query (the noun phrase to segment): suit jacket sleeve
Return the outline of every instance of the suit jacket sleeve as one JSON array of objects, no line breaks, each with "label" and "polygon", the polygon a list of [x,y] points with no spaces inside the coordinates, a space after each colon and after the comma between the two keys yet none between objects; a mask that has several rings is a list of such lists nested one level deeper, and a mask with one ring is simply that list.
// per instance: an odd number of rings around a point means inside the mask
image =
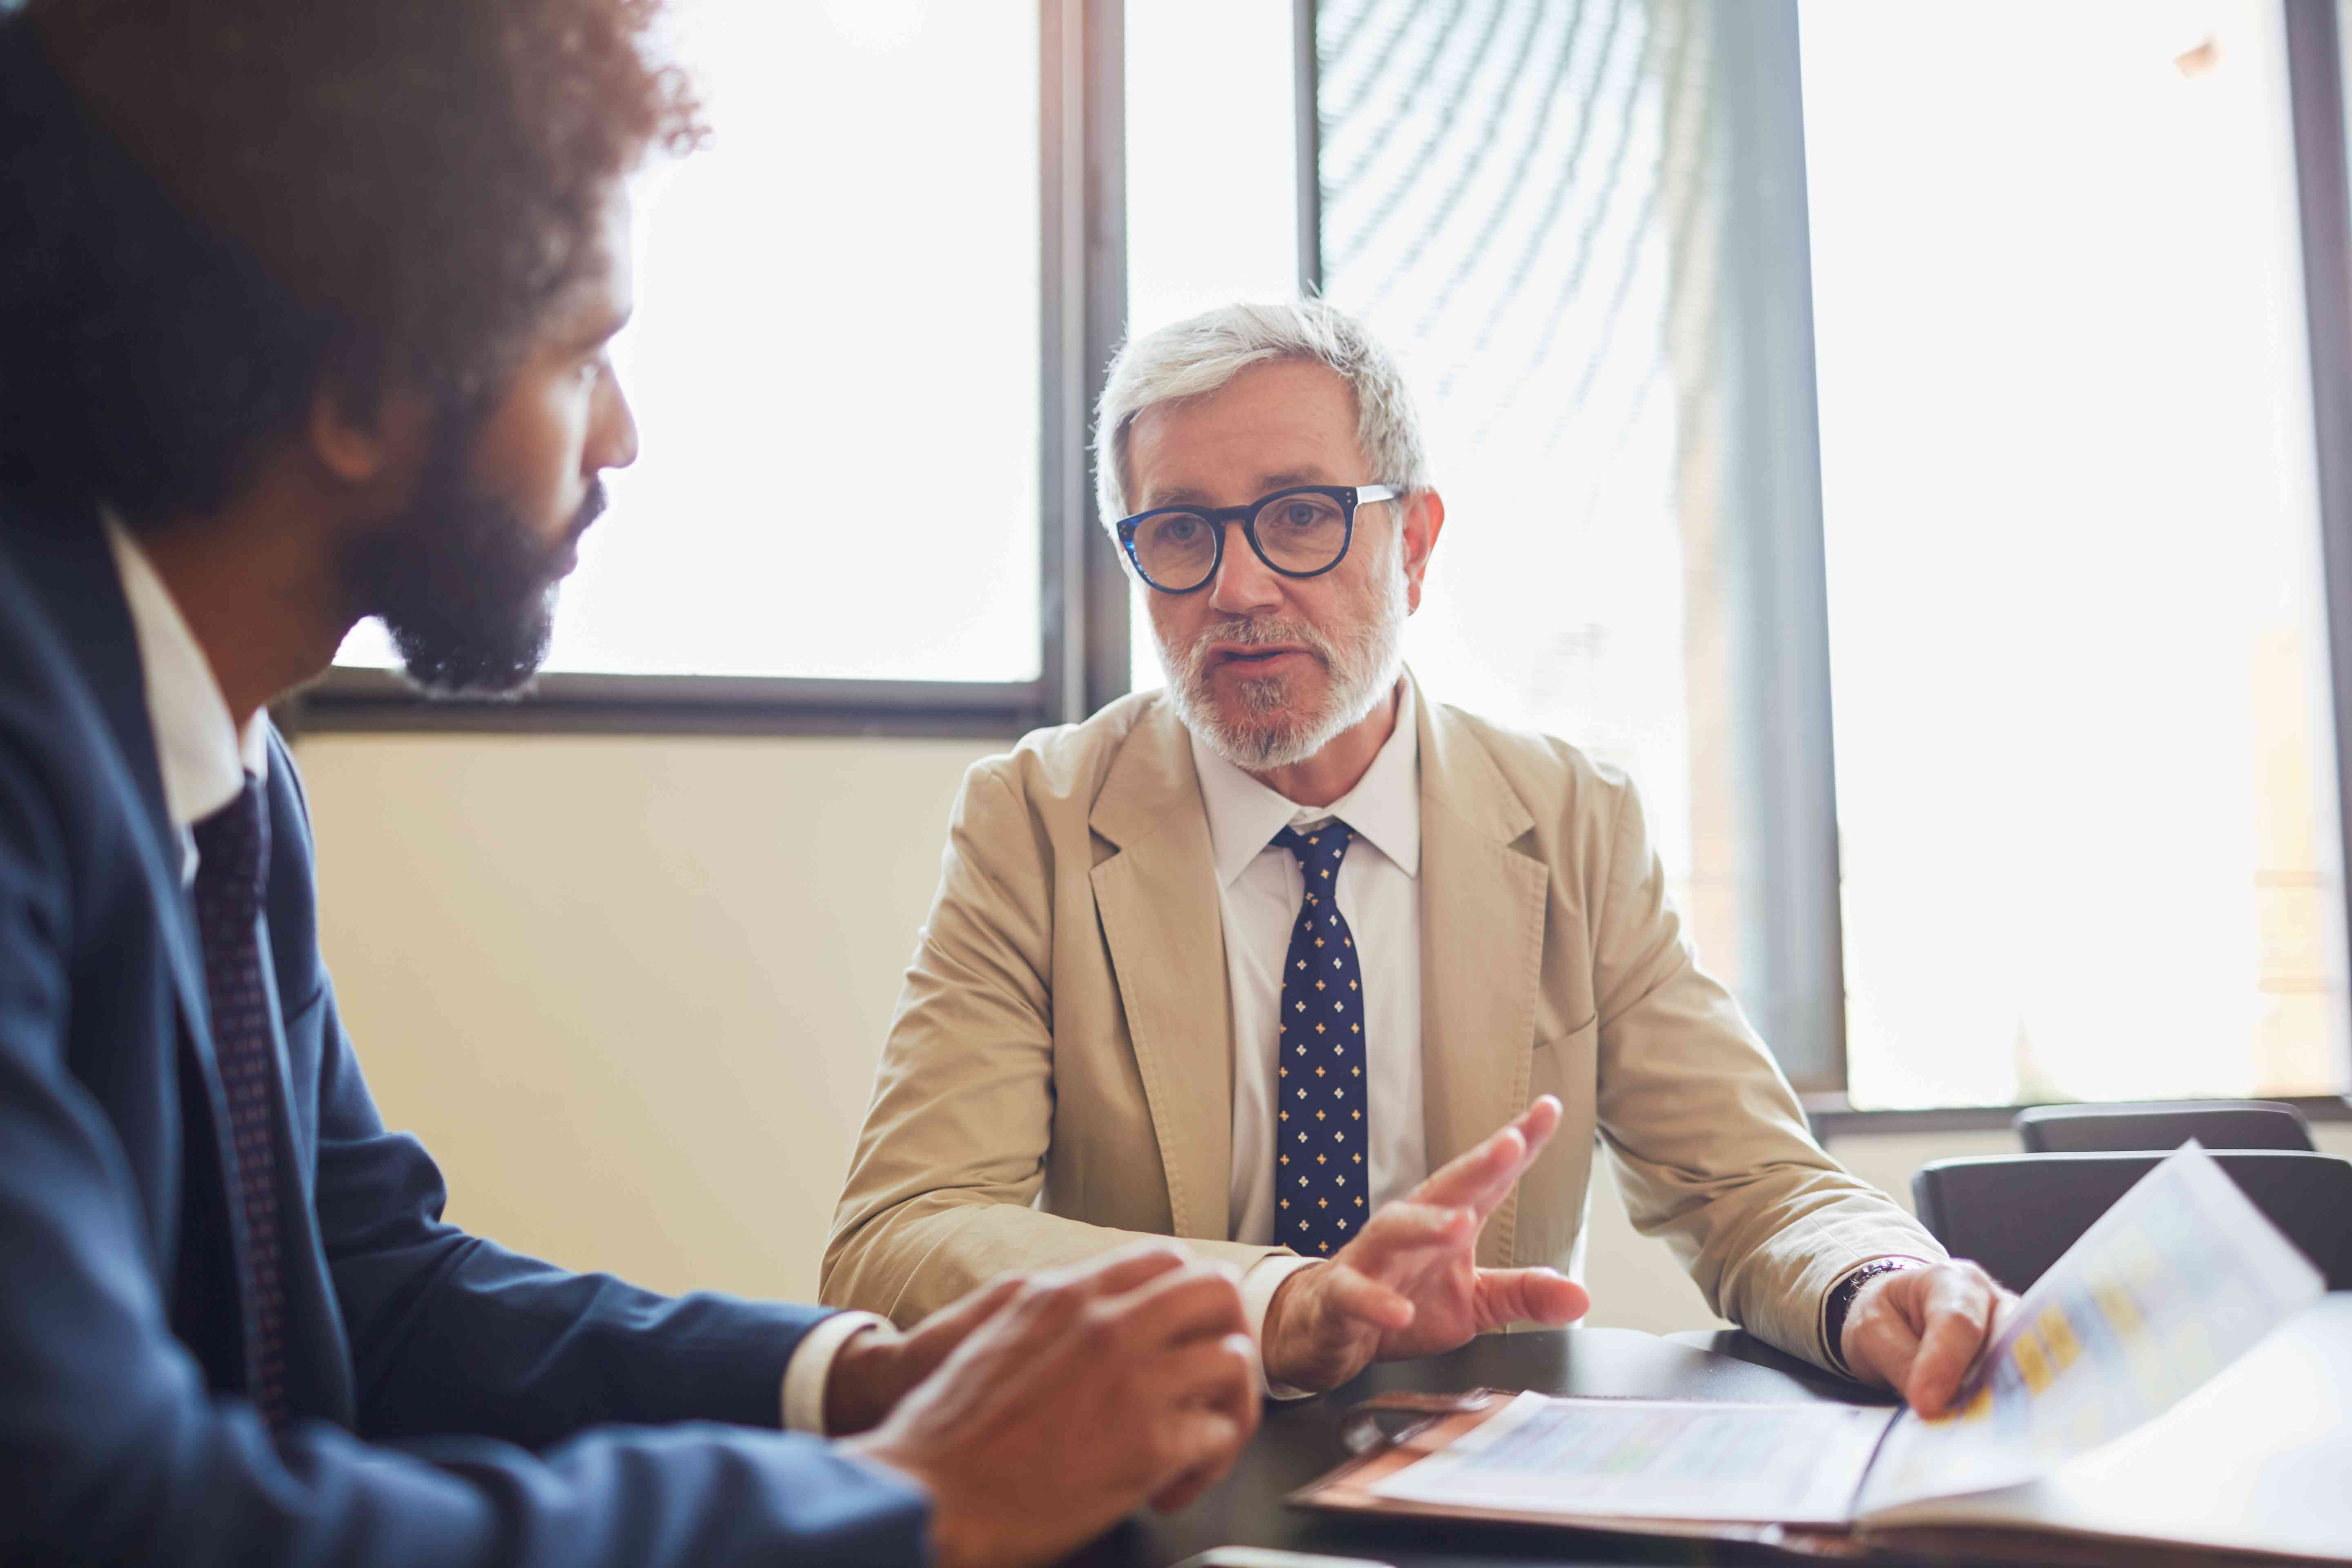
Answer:
[{"label": "suit jacket sleeve", "polygon": [[1847,1172],[1814,1142],[1792,1090],[1727,991],[1698,968],[1671,903],[1634,790],[1620,784],[1613,811],[1591,814],[1585,864],[1593,867],[1594,974],[1599,1035],[1598,1122],[1633,1224],[1643,1236],[1664,1236],[1715,1310],[1781,1349],[1836,1371],[1823,1334],[1824,1310],[1830,1287],[1864,1260],[1894,1255],[1940,1260],[1942,1247],[1891,1199]]},{"label": "suit jacket sleeve", "polygon": [[[1052,974],[1055,933],[1054,848],[1008,777],[1009,764],[986,761],[969,772],[952,816],[940,886],[907,977],[827,1247],[820,1294],[827,1303],[874,1310],[907,1325],[1008,1269],[1053,1268],[1082,1261],[1142,1239],[1144,1234],[1087,1223],[1032,1207],[1045,1179],[1055,1106]],[[1187,1248],[1244,1268],[1282,1249],[1188,1237]]]},{"label": "suit jacket sleeve", "polygon": [[[0,1560],[128,1563],[573,1565],[920,1562],[927,1511],[919,1493],[807,1437],[713,1425],[591,1430],[559,1439],[541,1454],[490,1435],[429,1438],[404,1447],[372,1444],[330,1423],[302,1423],[275,1442],[247,1402],[216,1397],[170,1328],[157,1248],[111,1123],[65,1059],[74,989],[104,982],[104,957],[75,936],[72,858],[48,795],[0,739]],[[387,1430],[462,1416],[490,1398],[455,1388],[464,1377],[488,1377],[499,1398],[549,1399],[561,1421],[508,1423],[524,1439],[606,1411],[728,1413],[717,1364],[758,1330],[751,1312],[692,1303],[666,1304],[599,1280],[572,1280],[446,1231],[425,1215],[438,1186],[420,1150],[382,1141],[339,1036],[332,1152],[320,1161],[340,1274],[373,1370],[377,1425]],[[743,1365],[746,1383],[764,1383],[773,1422],[772,1352]],[[669,1372],[687,1386],[670,1405],[650,1385]],[[647,1344],[621,1349],[623,1331],[639,1328]],[[391,1385],[412,1377],[430,1386],[413,1395]],[[504,1350],[467,1346],[480,1333]]]}]

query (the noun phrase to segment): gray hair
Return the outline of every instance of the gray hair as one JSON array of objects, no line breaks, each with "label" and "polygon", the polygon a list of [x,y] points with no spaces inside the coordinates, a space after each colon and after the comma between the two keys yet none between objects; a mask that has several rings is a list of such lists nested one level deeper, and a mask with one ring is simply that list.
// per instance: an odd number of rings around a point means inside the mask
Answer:
[{"label": "gray hair", "polygon": [[1310,361],[1327,365],[1348,384],[1358,409],[1358,440],[1372,470],[1361,482],[1390,484],[1407,495],[1430,489],[1426,455],[1410,394],[1391,355],[1356,319],[1318,299],[1231,303],[1155,330],[1123,345],[1110,365],[1097,411],[1096,449],[1097,505],[1106,528],[1129,513],[1129,438],[1134,419],[1151,406],[1213,393],[1252,365],[1279,360]]}]

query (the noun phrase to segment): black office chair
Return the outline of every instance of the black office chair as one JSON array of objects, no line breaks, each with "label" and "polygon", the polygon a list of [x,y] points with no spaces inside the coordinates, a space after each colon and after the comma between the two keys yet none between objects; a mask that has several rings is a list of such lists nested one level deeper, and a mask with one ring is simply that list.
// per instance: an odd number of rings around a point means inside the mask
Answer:
[{"label": "black office chair", "polygon": [[[1913,1177],[1915,1203],[1921,1223],[1956,1257],[1973,1258],[2011,1290],[2025,1291],[2103,1214],[2164,1156],[2150,1152],[2066,1152],[1947,1159],[1924,1165]],[[2352,1160],[2305,1151],[2216,1152],[2214,1158],[2259,1208],[2325,1274],[2329,1289],[2352,1289]]]},{"label": "black office chair", "polygon": [[2269,1101],[2164,1101],[2147,1103],[2035,1106],[2021,1110],[2012,1123],[2027,1152],[2066,1152],[2168,1151],[2193,1138],[2208,1149],[2312,1151],[2315,1146],[2306,1121],[2294,1106]]}]

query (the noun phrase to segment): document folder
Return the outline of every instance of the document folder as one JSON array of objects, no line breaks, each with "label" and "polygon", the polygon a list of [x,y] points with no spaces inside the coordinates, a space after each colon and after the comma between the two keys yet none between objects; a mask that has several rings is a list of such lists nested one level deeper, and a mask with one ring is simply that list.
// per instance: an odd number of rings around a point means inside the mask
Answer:
[{"label": "document folder", "polygon": [[[2323,1300],[2320,1276],[2193,1145],[2165,1161],[2093,1227],[1999,1325],[1950,1415],[1936,1421],[1882,1408],[1570,1398],[1483,1390],[1457,1398],[1388,1395],[1350,1418],[1347,1436],[1360,1456],[1292,1497],[1300,1506],[1368,1513],[1555,1523],[1590,1530],[1756,1542],[1830,1559],[1881,1549],[1984,1552],[2048,1563],[2090,1560],[2128,1541],[2142,1562],[2164,1546],[2207,1563],[2214,1552],[2331,1562],[2352,1558],[2352,1294]],[[1400,1408],[1418,1418],[1392,1436],[1374,1432],[1381,1413]]]}]

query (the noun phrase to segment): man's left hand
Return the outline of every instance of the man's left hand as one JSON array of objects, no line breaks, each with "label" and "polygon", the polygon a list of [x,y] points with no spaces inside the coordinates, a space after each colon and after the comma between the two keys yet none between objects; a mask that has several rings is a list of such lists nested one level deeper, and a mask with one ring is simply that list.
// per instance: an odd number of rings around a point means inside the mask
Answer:
[{"label": "man's left hand", "polygon": [[1882,1274],[1865,1281],[1846,1312],[1839,1348],[1845,1363],[1857,1379],[1895,1390],[1923,1417],[1944,1415],[2003,1311],[2017,1300],[1974,1262],[1954,1261]]}]

